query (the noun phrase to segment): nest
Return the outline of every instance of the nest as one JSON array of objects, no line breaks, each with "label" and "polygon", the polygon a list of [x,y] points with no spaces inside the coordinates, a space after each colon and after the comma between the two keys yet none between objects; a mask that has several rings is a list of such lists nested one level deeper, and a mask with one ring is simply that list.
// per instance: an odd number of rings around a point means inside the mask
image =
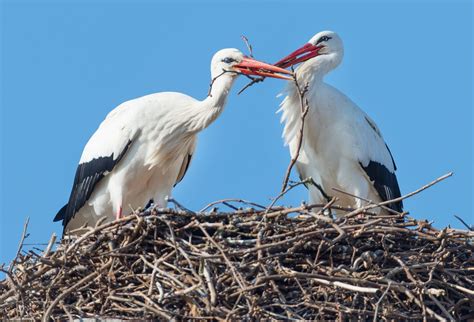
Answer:
[{"label": "nest", "polygon": [[345,319],[412,319],[465,320],[474,318],[474,259],[473,232],[446,228],[440,231],[426,222],[398,216],[367,214],[334,219],[324,216],[314,207],[303,205],[295,208],[274,207],[269,210],[239,209],[231,213],[198,213],[175,209],[150,209],[92,229],[80,238],[61,241],[53,251],[54,237],[43,252],[33,250],[21,252],[8,269],[2,268],[7,275],[6,280],[0,281],[0,318],[62,319],[93,318],[145,319],[322,319],[326,320]]}]

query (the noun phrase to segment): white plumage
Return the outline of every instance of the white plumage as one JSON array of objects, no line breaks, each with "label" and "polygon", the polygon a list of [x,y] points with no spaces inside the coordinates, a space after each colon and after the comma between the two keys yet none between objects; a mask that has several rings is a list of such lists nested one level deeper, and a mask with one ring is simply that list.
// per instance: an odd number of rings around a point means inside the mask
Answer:
[{"label": "white plumage", "polygon": [[120,217],[123,212],[129,213],[132,209],[143,207],[151,200],[160,207],[165,207],[173,186],[183,178],[196,148],[197,134],[212,123],[221,113],[232,85],[239,73],[284,78],[274,72],[290,73],[282,69],[248,58],[236,49],[224,49],[215,54],[211,63],[212,88],[208,97],[201,101],[180,93],[172,92],[156,93],[125,102],[110,112],[86,145],[80,158],[69,202],[56,214],[55,221],[62,220],[65,231],[69,231],[79,228],[85,224],[92,226],[102,217],[106,217],[110,220]]},{"label": "white plumage", "polygon": [[[392,199],[401,196],[395,173],[396,167],[390,151],[374,121],[343,93],[323,81],[324,76],[339,65],[343,57],[343,42],[335,32],[325,31],[317,34],[304,46],[275,64],[280,67],[286,67],[303,62],[295,71],[300,86],[309,85],[306,96],[309,102],[309,111],[306,118],[302,146],[296,166],[302,180],[311,177],[315,183],[308,186],[311,203],[326,203],[331,196],[338,196],[340,206],[359,207],[367,203],[362,200],[337,191],[332,188],[339,189],[356,196],[378,202]],[[285,124],[283,135],[285,142],[289,147],[292,158],[296,156],[298,141],[298,134],[301,124],[301,108],[299,95],[294,82],[289,82],[286,96],[281,104],[282,120]],[[390,204],[391,209],[402,211],[402,202]]]}]

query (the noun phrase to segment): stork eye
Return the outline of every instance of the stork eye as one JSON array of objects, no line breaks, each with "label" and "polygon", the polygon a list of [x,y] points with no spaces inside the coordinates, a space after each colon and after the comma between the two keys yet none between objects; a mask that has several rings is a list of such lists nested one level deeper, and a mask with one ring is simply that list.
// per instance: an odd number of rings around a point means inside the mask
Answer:
[{"label": "stork eye", "polygon": [[320,38],[319,39],[316,44],[318,44],[322,42],[328,41],[329,40],[333,38],[328,36],[327,36],[323,36]]},{"label": "stork eye", "polygon": [[232,58],[228,57],[227,57],[223,59],[222,58],[222,62],[227,63],[225,64],[229,64],[233,62],[236,62],[236,60]]}]

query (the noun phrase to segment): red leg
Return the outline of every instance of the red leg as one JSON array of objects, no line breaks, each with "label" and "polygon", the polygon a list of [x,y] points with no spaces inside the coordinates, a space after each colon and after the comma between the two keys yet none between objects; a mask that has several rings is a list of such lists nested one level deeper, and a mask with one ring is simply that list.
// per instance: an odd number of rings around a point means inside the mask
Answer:
[{"label": "red leg", "polygon": [[119,220],[122,216],[122,207],[120,206],[116,214],[116,220]]}]

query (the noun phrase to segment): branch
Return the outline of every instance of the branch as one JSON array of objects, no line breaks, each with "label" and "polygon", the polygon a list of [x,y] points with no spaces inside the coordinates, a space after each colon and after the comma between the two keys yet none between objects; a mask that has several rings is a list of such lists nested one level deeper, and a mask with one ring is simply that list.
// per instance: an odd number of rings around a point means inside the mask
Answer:
[{"label": "branch", "polygon": [[[236,94],[239,95],[243,92],[248,88],[257,83],[262,82],[264,81],[265,77],[251,77],[247,75],[246,75],[251,81],[241,89],[240,88],[239,92]],[[241,37],[247,47],[247,48],[249,52],[249,56],[253,58],[253,48],[248,39],[245,35],[242,35]]]},{"label": "branch", "polygon": [[246,75],[247,77],[251,79],[251,81],[240,90],[239,89],[238,95],[239,95],[243,92],[248,88],[257,83],[262,82],[264,81],[265,77],[252,77],[248,75]]},{"label": "branch", "polygon": [[300,86],[297,79],[297,75],[294,73],[293,69],[293,78],[295,85],[297,88],[300,100],[301,110],[301,124],[300,129],[298,135],[298,142],[296,152],[294,156],[290,161],[282,185],[281,192],[284,192],[288,183],[289,178],[291,173],[291,171],[299,156],[302,144],[303,138],[305,119],[308,113],[309,109],[309,103],[305,95],[307,93],[309,84],[307,82],[303,89]]},{"label": "branch", "polygon": [[238,95],[242,93],[245,89],[256,83],[263,81],[266,78],[262,77],[253,77],[249,75],[241,73],[236,71],[226,70],[223,69],[222,73],[221,73],[212,79],[210,83],[208,92],[208,96],[212,97],[211,90],[212,92],[212,87],[215,81],[220,77],[227,73],[233,73],[239,75],[244,76],[251,80],[251,82],[242,88],[238,93]]},{"label": "branch", "polygon": [[277,201],[281,198],[287,193],[294,188],[298,186],[303,184],[303,185],[311,183],[311,177],[301,181],[290,184],[287,188],[286,185],[284,188],[277,197],[274,198],[272,202],[266,209],[265,214],[266,214],[270,211]]},{"label": "branch", "polygon": [[253,58],[253,50],[252,46],[249,42],[248,38],[244,35],[241,35],[242,40],[243,40],[246,45],[249,52],[249,56]]},{"label": "branch", "polygon": [[18,249],[16,255],[14,259],[9,267],[8,272],[11,273],[13,269],[13,268],[17,262],[18,257],[24,245],[24,239],[28,237],[27,230],[29,222],[29,217],[27,217],[27,218],[24,225],[23,230],[18,247]]},{"label": "branch", "polygon": [[375,204],[370,204],[368,205],[355,210],[347,214],[345,217],[349,217],[349,218],[358,214],[364,211],[365,211],[383,206],[396,202],[401,201],[419,193],[424,190],[453,175],[453,172],[450,172],[446,174],[425,185],[422,187],[412,192],[400,197]]},{"label": "branch", "polygon": [[458,219],[468,230],[473,231],[474,231],[474,227],[473,226],[469,226],[462,218],[456,215],[453,216]]},{"label": "branch", "polygon": [[333,187],[332,190],[336,191],[343,194],[350,196],[354,198],[359,199],[366,202],[370,204],[379,206],[390,213],[397,215],[399,215],[403,214],[403,213],[398,212],[386,206],[380,204],[369,199],[361,197],[351,193],[344,191],[344,190]]},{"label": "branch", "polygon": [[212,202],[205,206],[205,207],[198,211],[198,213],[201,213],[205,211],[211,207],[218,204],[222,203],[227,206],[229,206],[229,202],[235,202],[244,204],[257,207],[260,208],[265,209],[266,207],[261,205],[254,202],[249,201],[241,199],[231,198],[227,199],[224,199]]},{"label": "branch", "polygon": [[218,75],[211,80],[209,87],[208,93],[207,97],[208,96],[212,97],[211,93],[212,89],[212,87],[215,81],[220,77],[227,73],[233,73],[241,75],[245,75],[235,71],[226,70],[222,69],[224,70]]}]

